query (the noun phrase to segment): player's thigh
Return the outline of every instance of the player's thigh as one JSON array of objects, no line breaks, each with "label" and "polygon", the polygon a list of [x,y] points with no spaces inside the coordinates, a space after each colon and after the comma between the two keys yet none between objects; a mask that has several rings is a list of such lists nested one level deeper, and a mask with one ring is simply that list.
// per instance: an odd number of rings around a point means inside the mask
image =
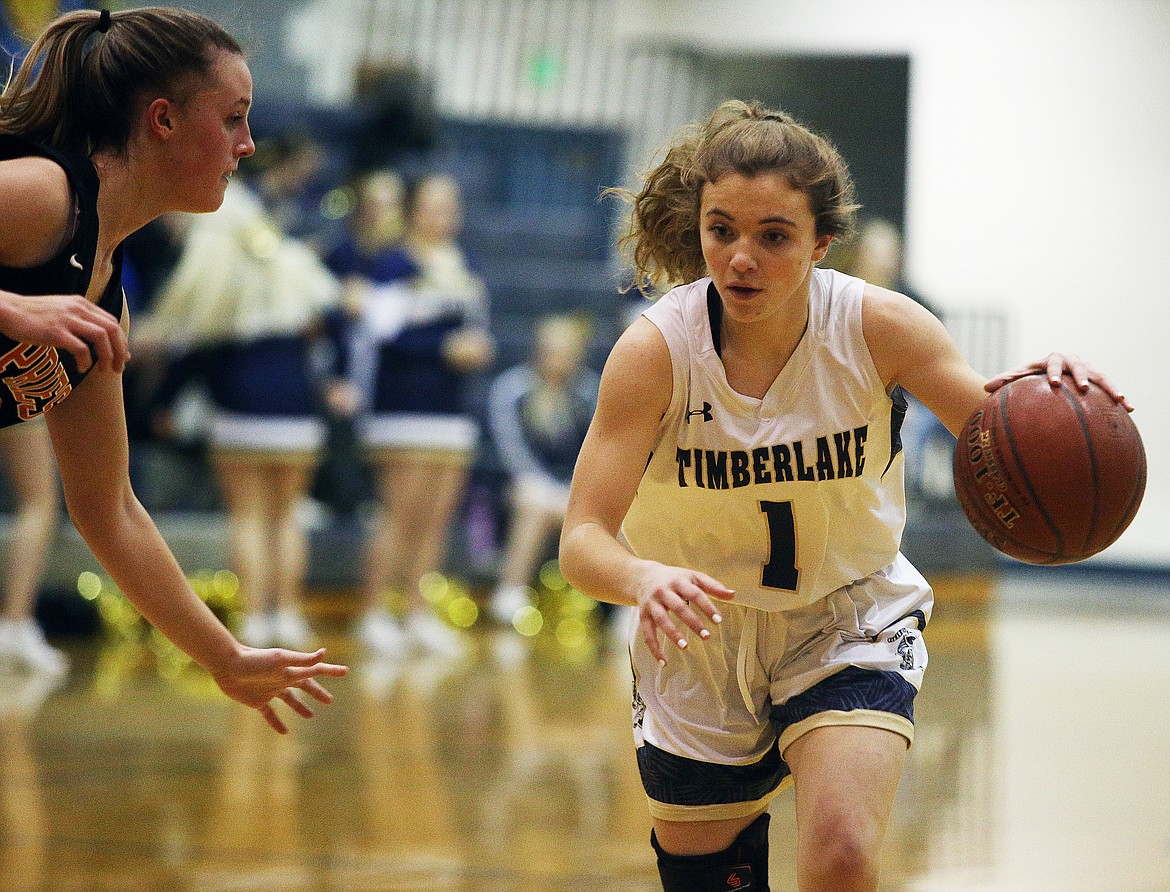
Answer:
[{"label": "player's thigh", "polygon": [[732,845],[735,840],[765,809],[761,809],[746,817],[724,820],[689,822],[676,822],[657,818],[653,820],[654,831],[660,845],[668,852],[678,855],[700,855],[723,851]]},{"label": "player's thigh", "polygon": [[905,763],[909,742],[902,734],[884,728],[861,725],[827,725],[814,728],[800,736],[785,748],[783,755],[794,779],[798,828],[815,836],[850,834],[852,844],[863,846],[879,844],[887,825]]}]

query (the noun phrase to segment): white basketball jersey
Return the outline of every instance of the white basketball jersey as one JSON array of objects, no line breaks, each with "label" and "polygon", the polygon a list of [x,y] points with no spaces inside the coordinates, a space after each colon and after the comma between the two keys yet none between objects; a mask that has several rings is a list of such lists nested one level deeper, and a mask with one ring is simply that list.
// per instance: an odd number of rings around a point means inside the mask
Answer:
[{"label": "white basketball jersey", "polygon": [[622,526],[624,538],[637,556],[706,572],[737,592],[734,602],[768,611],[801,607],[889,565],[898,555],[905,518],[903,463],[898,432],[905,405],[899,392],[892,400],[878,374],[862,334],[862,280],[830,270],[813,269],[808,327],[796,350],[762,400],[741,395],[729,386],[713,337],[707,294],[719,301],[709,277],[671,290],[643,314],[664,334],[673,367],[673,395],[635,498]]}]

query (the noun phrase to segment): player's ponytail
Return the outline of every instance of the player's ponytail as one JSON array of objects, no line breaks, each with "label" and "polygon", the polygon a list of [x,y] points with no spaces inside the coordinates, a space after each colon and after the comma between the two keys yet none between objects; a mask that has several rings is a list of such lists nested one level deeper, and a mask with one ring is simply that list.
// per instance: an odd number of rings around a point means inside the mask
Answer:
[{"label": "player's ponytail", "polygon": [[87,155],[100,150],[126,151],[134,112],[147,92],[180,102],[196,81],[192,76],[209,72],[217,49],[240,54],[239,44],[218,25],[197,14],[178,9],[148,7],[117,12],[78,11],[58,18],[39,36],[0,97],[0,132],[13,133],[56,148]]},{"label": "player's ponytail", "polygon": [[626,231],[618,241],[619,251],[624,254],[635,272],[635,279],[625,290],[635,287],[644,294],[651,296],[664,286],[694,280],[706,274],[697,223],[702,182],[696,182],[693,161],[695,141],[687,139],[672,145],[659,165],[644,175],[642,190],[636,194],[628,190],[616,188],[606,190],[602,195],[616,195],[631,204]]}]

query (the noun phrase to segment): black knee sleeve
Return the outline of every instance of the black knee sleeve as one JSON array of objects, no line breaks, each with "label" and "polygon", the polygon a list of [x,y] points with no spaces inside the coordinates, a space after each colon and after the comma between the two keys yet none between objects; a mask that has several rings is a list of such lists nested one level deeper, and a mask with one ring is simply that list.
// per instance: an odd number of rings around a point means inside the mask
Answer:
[{"label": "black knee sleeve", "polygon": [[664,892],[757,892],[768,892],[768,831],[770,815],[765,812],[745,828],[727,849],[716,853],[692,856],[676,855],[664,851],[652,830],[651,844],[657,855],[658,868]]}]

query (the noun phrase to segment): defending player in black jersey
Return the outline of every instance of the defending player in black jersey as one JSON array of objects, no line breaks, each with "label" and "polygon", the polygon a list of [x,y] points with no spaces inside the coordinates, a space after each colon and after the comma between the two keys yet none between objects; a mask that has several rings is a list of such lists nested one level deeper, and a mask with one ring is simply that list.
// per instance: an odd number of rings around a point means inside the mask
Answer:
[{"label": "defending player in black jersey", "polygon": [[313,714],[296,689],[327,704],[332,698],[315,677],[343,675],[346,667],[321,662],[323,654],[248,648],[237,642],[193,591],[162,537],[130,488],[121,376],[128,354],[125,331],[129,328],[121,284],[122,240],[149,221],[169,211],[208,212],[218,208],[237,165],[254,150],[247,117],[252,95],[251,75],[238,43],[214,22],[178,9],[144,8],[115,13],[83,11],[61,17],[44,30],[0,98],[0,426],[46,416],[72,520],[98,560],[145,618],[210,672],[227,695],[259,710],[278,732],[287,729],[270,701],[278,699],[306,718]]}]

